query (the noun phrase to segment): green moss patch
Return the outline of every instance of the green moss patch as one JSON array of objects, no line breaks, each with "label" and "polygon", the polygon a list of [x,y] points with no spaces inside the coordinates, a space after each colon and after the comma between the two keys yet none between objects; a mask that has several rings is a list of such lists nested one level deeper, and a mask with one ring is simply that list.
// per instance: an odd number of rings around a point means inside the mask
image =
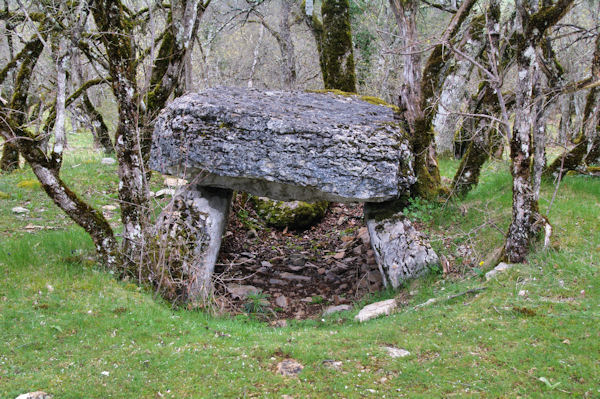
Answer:
[{"label": "green moss patch", "polygon": [[32,190],[41,188],[41,185],[39,181],[31,179],[32,180],[26,180],[20,181],[17,185],[18,188],[23,188]]},{"label": "green moss patch", "polygon": [[296,230],[305,229],[319,222],[323,217],[328,207],[328,201],[319,201],[312,203],[297,201],[288,202],[272,200],[267,198],[252,196],[250,199],[254,206],[259,216],[264,220],[267,225],[278,228],[287,228]]}]

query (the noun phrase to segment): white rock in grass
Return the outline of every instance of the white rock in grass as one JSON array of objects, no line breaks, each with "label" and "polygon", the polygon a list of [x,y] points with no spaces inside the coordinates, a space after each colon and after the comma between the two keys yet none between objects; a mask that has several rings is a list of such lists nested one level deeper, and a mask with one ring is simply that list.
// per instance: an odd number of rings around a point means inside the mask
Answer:
[{"label": "white rock in grass", "polygon": [[116,163],[116,160],[112,158],[106,157],[108,158],[102,158],[101,163],[101,164],[106,165],[111,165]]},{"label": "white rock in grass", "polygon": [[16,399],[52,399],[52,395],[42,391],[35,391],[37,392],[33,392],[22,394],[16,397]]},{"label": "white rock in grass", "polygon": [[12,212],[16,214],[26,214],[30,212],[29,210],[23,207],[17,206],[12,208]]},{"label": "white rock in grass", "polygon": [[394,358],[398,358],[405,357],[410,355],[410,352],[406,350],[389,346],[385,346],[381,348],[383,349],[387,352],[390,357]]},{"label": "white rock in grass", "polygon": [[516,265],[512,264],[501,262],[496,267],[485,274],[486,280],[490,280],[495,277],[500,273],[510,269]]},{"label": "white rock in grass", "polygon": [[375,318],[382,315],[389,315],[397,308],[397,304],[394,298],[388,300],[382,301],[370,304],[361,309],[357,316],[355,316],[355,320],[362,322]]}]

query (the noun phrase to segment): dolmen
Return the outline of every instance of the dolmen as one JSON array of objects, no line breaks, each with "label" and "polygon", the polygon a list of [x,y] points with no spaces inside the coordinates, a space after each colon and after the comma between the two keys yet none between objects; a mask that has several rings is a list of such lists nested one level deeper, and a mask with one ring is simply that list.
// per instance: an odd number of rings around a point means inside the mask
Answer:
[{"label": "dolmen", "polygon": [[210,293],[212,275],[226,224],[233,191],[239,191],[283,201],[298,200],[310,202],[320,200],[345,203],[365,202],[365,218],[377,262],[385,284],[395,288],[407,279],[422,275],[431,265],[439,263],[438,258],[425,238],[402,213],[402,206],[416,180],[413,170],[413,158],[406,134],[390,106],[364,101],[358,96],[334,94],[329,92],[271,91],[253,89],[221,87],[185,95],[176,99],[165,108],[156,120],[150,165],[156,171],[186,179],[189,183],[178,191],[171,206],[159,216],[165,227],[158,234],[161,240],[187,243],[184,251],[178,258],[181,276],[186,282],[188,301],[204,298]]}]

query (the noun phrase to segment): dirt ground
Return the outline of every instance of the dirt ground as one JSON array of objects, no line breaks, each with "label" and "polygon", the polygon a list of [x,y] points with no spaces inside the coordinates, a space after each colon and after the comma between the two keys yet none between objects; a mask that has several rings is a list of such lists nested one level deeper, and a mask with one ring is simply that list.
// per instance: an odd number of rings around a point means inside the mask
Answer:
[{"label": "dirt ground", "polygon": [[244,203],[243,196],[237,196],[232,205],[232,211],[215,271],[217,278],[216,295],[223,310],[235,313],[245,312],[249,313],[258,312],[270,319],[310,318],[320,315],[327,307],[352,303],[365,295],[382,289],[382,279],[376,263],[366,227],[363,220],[363,204],[331,204],[323,220],[317,225],[303,231],[283,231],[265,226],[249,203]]}]

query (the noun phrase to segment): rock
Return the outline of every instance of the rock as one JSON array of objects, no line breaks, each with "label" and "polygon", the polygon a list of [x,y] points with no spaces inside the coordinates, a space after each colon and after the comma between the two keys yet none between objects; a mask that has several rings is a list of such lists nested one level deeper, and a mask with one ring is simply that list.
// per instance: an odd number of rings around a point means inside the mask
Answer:
[{"label": "rock", "polygon": [[16,214],[28,214],[30,211],[26,208],[18,206],[12,208],[12,212]]},{"label": "rock", "polygon": [[307,276],[299,275],[287,272],[280,273],[280,277],[285,280],[298,281],[305,281],[303,282],[311,281],[311,278]]},{"label": "rock", "polygon": [[357,316],[355,318],[356,321],[363,322],[375,318],[382,315],[388,315],[392,313],[397,308],[397,304],[394,298],[388,300],[382,301],[370,304],[361,309]]},{"label": "rock", "polygon": [[106,205],[102,206],[102,209],[106,211],[115,211],[117,208],[117,206],[113,205]]},{"label": "rock", "polygon": [[275,299],[275,304],[279,307],[283,309],[286,309],[288,306],[288,301],[286,297],[282,295]]},{"label": "rock", "polygon": [[255,294],[260,292],[261,290],[256,287],[249,285],[230,284],[226,286],[227,291],[231,294],[232,298],[246,299],[250,294]]},{"label": "rock", "polygon": [[485,275],[486,280],[490,280],[497,276],[500,273],[510,269],[516,265],[512,264],[501,262],[493,269],[487,272]]},{"label": "rock", "polygon": [[278,228],[286,228],[297,230],[305,229],[314,225],[321,221],[327,209],[328,205],[328,201],[317,201],[312,203],[301,201],[280,201],[274,200],[264,197],[251,196],[251,200],[259,216],[264,220],[267,225]]},{"label": "rock", "polygon": [[154,197],[159,198],[166,196],[174,196],[176,192],[176,190],[171,188],[164,188],[166,189],[161,189],[157,191],[154,195]]},{"label": "rock", "polygon": [[416,229],[410,221],[399,211],[393,211],[397,204],[375,204],[367,203],[365,207],[365,217],[370,235],[371,243],[375,253],[375,257],[385,285],[389,285],[393,288],[397,288],[406,280],[417,277],[428,271],[429,267],[439,263],[439,259],[422,233]]},{"label": "rock", "polygon": [[210,188],[193,185],[189,185],[184,189],[180,190],[170,203],[158,217],[155,227],[156,246],[157,250],[169,250],[168,263],[165,265],[172,275],[178,276],[177,282],[180,286],[180,290],[177,294],[179,298],[188,301],[205,300],[212,290],[212,275],[226,225],[232,194],[231,190]]},{"label": "rock", "polygon": [[106,165],[111,165],[116,163],[116,160],[112,158],[106,157],[101,159],[101,164]]},{"label": "rock", "polygon": [[261,266],[267,268],[272,268],[272,264],[268,261],[261,261]]},{"label": "rock", "polygon": [[269,279],[269,284],[274,285],[286,285],[286,282],[282,280],[273,278],[271,279]]},{"label": "rock", "polygon": [[343,363],[340,361],[336,361],[328,359],[322,361],[323,366],[330,369],[338,371],[341,370]]},{"label": "rock", "polygon": [[303,367],[299,362],[293,359],[285,359],[277,364],[276,369],[276,373],[284,376],[288,376],[295,377],[302,371]]},{"label": "rock", "polygon": [[389,346],[383,346],[382,349],[383,349],[387,352],[390,357],[394,358],[398,358],[405,357],[410,355],[410,352],[406,350],[393,347]]},{"label": "rock", "polygon": [[54,397],[53,396],[45,392],[41,391],[35,391],[37,392],[33,392],[22,394],[16,397],[16,399],[51,399]]},{"label": "rock", "polygon": [[188,182],[187,180],[178,178],[176,177],[165,177],[164,180],[164,184],[168,187],[174,187],[176,188],[185,186]]},{"label": "rock", "polygon": [[304,255],[296,253],[292,253],[289,257],[289,261],[295,266],[304,266],[306,263],[306,259]]},{"label": "rock", "polygon": [[339,312],[348,311],[352,310],[352,306],[345,304],[346,305],[330,306],[328,307],[324,310],[323,315],[324,316]]},{"label": "rock", "polygon": [[354,202],[379,202],[395,198],[408,192],[415,179],[411,163],[412,156],[406,135],[395,119],[391,108],[362,101],[356,96],[344,96],[327,93],[269,91],[241,88],[212,88],[199,93],[191,93],[176,99],[162,111],[155,125],[150,163],[152,168],[160,172],[191,179],[200,174],[199,184],[237,190],[278,200]]}]

